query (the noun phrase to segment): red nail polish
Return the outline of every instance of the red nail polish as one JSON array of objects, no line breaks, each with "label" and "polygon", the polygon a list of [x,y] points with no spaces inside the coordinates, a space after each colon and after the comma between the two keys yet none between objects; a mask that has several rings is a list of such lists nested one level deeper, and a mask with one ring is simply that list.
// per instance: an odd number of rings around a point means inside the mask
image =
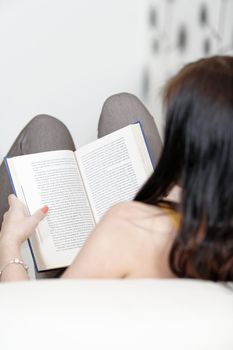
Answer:
[{"label": "red nail polish", "polygon": [[47,205],[46,205],[41,209],[44,214],[47,214],[49,209]]}]

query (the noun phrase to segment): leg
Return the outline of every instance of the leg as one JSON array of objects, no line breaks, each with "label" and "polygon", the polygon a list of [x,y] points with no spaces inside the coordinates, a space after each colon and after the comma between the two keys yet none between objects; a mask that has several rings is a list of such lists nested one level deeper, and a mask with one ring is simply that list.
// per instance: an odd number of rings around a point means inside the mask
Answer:
[{"label": "leg", "polygon": [[[63,149],[75,150],[75,145],[69,132],[65,125],[57,119],[47,115],[38,115],[29,122],[19,135],[8,153],[6,157],[12,157],[25,154],[36,153],[44,151],[49,151]],[[0,167],[0,227],[1,225],[4,213],[8,210],[8,202],[7,200],[8,196],[12,191],[6,170],[4,163],[2,163]],[[52,272],[41,273],[37,274],[37,278],[47,277],[56,275],[56,271],[50,271]]]},{"label": "leg", "polygon": [[143,128],[154,164],[157,164],[160,154],[162,147],[162,143],[155,123],[153,118],[150,114],[146,108],[139,99],[135,96],[131,94],[125,93],[121,93],[112,96],[107,99],[103,106],[102,111],[100,117],[98,128],[98,137],[101,137],[112,132],[135,122],[140,121],[143,127]]}]

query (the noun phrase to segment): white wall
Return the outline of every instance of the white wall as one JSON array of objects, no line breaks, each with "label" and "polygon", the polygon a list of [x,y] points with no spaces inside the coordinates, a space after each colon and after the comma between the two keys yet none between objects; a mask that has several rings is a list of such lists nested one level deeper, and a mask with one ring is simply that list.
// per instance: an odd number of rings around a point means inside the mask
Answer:
[{"label": "white wall", "polygon": [[[0,63],[0,116],[1,120],[0,157],[5,154],[21,128],[36,114],[47,113],[56,116],[65,122],[71,130],[77,145],[85,144],[96,137],[96,127],[102,104],[109,95],[122,91],[128,91],[140,96],[151,110],[162,134],[163,119],[160,92],[166,80],[184,64],[203,56],[217,54],[233,54],[233,0],[79,0],[0,0],[0,42],[1,46]],[[186,46],[182,51],[178,44],[181,26],[186,28]],[[207,10],[207,20],[203,25],[200,21],[200,14],[203,7]],[[204,51],[205,41],[209,41],[209,53]],[[151,12],[155,12],[155,22],[151,21]],[[159,50],[155,50],[157,44]]]},{"label": "white wall", "polygon": [[67,124],[71,131],[77,144],[81,145],[95,138],[97,122],[103,101],[111,94],[122,91],[130,91],[140,96],[140,85],[143,60],[144,30],[143,12],[145,7],[143,0],[48,0],[0,0],[0,42],[1,46],[0,63],[0,116],[1,120],[0,157],[5,154],[21,128],[36,114],[45,113],[58,117]]}]

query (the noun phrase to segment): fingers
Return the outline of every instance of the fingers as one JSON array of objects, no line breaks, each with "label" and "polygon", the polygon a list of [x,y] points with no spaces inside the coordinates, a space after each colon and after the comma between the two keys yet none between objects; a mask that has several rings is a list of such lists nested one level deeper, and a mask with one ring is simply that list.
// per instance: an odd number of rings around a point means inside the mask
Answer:
[{"label": "fingers", "polygon": [[14,194],[10,194],[8,197],[8,202],[9,206],[11,206],[15,204],[17,199],[15,195]]},{"label": "fingers", "polygon": [[33,225],[37,226],[41,220],[42,221],[44,219],[48,212],[48,208],[49,207],[45,206],[44,207],[38,210],[30,217],[32,225]]},{"label": "fingers", "polygon": [[6,220],[6,215],[7,217],[8,212],[5,212],[3,216],[3,221]]},{"label": "fingers", "polygon": [[8,202],[10,207],[19,208],[25,210],[25,206],[24,205],[14,194],[10,194],[8,197]]},{"label": "fingers", "polygon": [[[48,207],[46,206],[44,206],[44,207],[38,210],[32,215],[28,217],[29,221],[29,225],[34,229],[39,223],[39,222],[43,220],[46,215],[48,211]],[[27,211],[25,205],[13,194],[12,194],[8,196],[8,201],[10,208],[14,209],[18,209],[21,211],[22,211],[22,209],[26,216]]]}]

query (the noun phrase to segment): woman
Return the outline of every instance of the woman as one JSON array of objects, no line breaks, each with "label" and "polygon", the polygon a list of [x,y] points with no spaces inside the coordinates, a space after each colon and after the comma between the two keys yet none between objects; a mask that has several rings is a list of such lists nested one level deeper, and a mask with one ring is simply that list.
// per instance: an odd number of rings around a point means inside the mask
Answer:
[{"label": "woman", "polygon": [[[165,91],[166,117],[166,126],[163,150],[154,173],[137,195],[134,201],[120,204],[110,209],[95,228],[81,251],[72,264],[63,274],[62,278],[99,277],[128,277],[161,278],[184,277],[206,279],[216,281],[233,281],[233,275],[233,111],[233,57],[222,57],[202,59],[185,67],[167,84]],[[0,242],[0,266],[3,266],[1,279],[6,281],[26,279],[27,275],[22,261],[18,264],[10,262],[13,257],[21,260],[19,249],[22,242],[31,234],[38,223],[46,215],[47,207],[43,208],[31,217],[26,217],[23,205],[13,196],[9,196],[10,210],[6,213],[3,223]]]}]

